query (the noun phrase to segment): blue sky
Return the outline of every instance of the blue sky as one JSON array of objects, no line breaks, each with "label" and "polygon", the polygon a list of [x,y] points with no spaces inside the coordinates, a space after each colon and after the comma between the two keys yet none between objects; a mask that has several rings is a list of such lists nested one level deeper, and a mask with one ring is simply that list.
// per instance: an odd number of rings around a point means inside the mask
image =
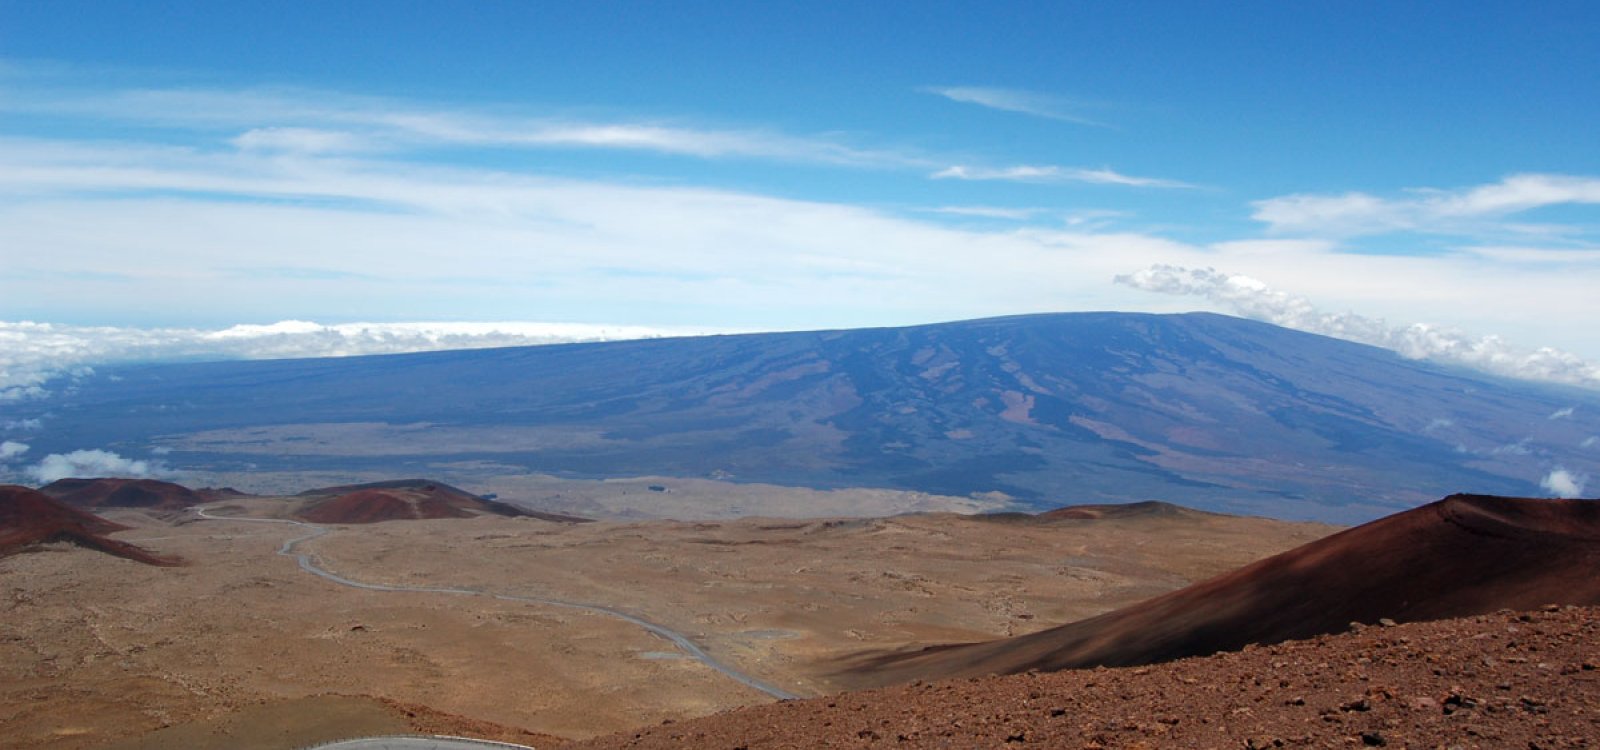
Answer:
[{"label": "blue sky", "polygon": [[1596,282],[1600,280],[1600,10],[1593,3],[976,3],[0,2],[0,333],[16,351],[58,352],[66,335],[84,363],[158,328],[168,338],[244,324],[544,321],[703,331],[901,324],[1051,310],[1220,310],[1456,360],[1600,383]]}]

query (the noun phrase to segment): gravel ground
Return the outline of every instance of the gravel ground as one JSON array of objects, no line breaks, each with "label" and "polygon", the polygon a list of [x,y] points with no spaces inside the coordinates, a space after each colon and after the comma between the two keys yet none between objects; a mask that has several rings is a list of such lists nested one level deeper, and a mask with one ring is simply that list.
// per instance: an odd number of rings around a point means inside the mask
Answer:
[{"label": "gravel ground", "polygon": [[1541,610],[1392,626],[1358,626],[1346,633],[1139,668],[1080,670],[925,683],[762,706],[570,744],[564,748],[802,748],[825,747],[967,748],[1011,747],[1094,748],[1256,748],[1279,747],[1525,748],[1535,750],[1600,747],[1600,608],[1551,607]]}]

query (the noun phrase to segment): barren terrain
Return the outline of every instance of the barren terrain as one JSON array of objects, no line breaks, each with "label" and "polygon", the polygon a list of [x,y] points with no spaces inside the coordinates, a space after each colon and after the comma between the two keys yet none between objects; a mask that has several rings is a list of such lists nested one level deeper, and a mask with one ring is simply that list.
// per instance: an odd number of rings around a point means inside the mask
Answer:
[{"label": "barren terrain", "polygon": [[565,747],[569,750],[687,748],[767,750],[830,747],[957,748],[1061,748],[1069,750],[1152,750],[1156,748],[1421,748],[1571,750],[1600,747],[1600,609],[1569,607],[1382,627],[1361,627],[1352,632],[1137,668],[1075,670],[923,683],[750,708],[695,721],[658,726]]},{"label": "barren terrain", "polygon": [[[191,563],[183,568],[155,568],[81,549],[54,546],[0,562],[0,731],[14,747],[95,748],[168,735],[194,747],[234,745],[228,727],[257,721],[289,731],[280,715],[303,716],[309,724],[282,747],[390,723],[528,740],[530,733],[583,738],[772,700],[678,653],[671,643],[607,615],[476,596],[356,590],[308,575],[276,551],[304,528],[127,509],[107,515],[132,528],[115,537]],[[529,518],[484,517],[339,526],[302,546],[324,567],[357,582],[450,587],[607,605],[687,633],[715,657],[797,694],[833,691],[828,664],[858,651],[1020,634],[1115,609],[1326,535],[1331,527],[1183,512],[1118,518],[1040,521],[1017,517],[981,519],[947,514],[879,519],[564,524]],[[273,516],[288,505],[276,500],[229,500],[215,512]],[[337,710],[278,710],[326,693],[353,696]]]}]

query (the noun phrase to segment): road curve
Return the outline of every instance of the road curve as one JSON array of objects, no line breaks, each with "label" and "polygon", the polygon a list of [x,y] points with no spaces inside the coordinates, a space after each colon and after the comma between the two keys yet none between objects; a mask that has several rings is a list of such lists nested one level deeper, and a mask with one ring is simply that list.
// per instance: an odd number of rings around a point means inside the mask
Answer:
[{"label": "road curve", "polygon": [[319,525],[293,520],[211,515],[204,507],[194,506],[193,510],[202,518],[209,520],[287,524],[309,529],[308,533],[286,540],[276,554],[296,558],[301,570],[341,585],[364,590],[478,596],[592,612],[622,620],[670,641],[687,655],[729,678],[781,700],[796,699],[800,696],[746,674],[710,655],[685,635],[662,625],[608,606],[538,597],[516,596],[466,588],[398,586],[360,582],[339,575],[319,566],[311,554],[296,551],[297,545],[328,533],[328,529]]}]

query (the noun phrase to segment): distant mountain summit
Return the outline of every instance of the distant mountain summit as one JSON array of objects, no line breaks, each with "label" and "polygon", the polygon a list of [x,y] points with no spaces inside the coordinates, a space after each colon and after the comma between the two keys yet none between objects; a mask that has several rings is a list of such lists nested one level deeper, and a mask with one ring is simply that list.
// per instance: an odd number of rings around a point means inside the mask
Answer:
[{"label": "distant mountain summit", "polygon": [[1076,313],[1010,317],[911,327],[667,339],[331,359],[140,366],[99,369],[61,397],[21,405],[52,426],[34,450],[68,450],[90,446],[159,445],[179,468],[224,471],[314,470],[410,473],[418,466],[447,467],[445,479],[468,484],[483,472],[546,473],[570,477],[681,476],[821,487],[870,486],[955,495],[1002,493],[1030,509],[1157,499],[1209,510],[1349,522],[1366,520],[1458,491],[1531,496],[1560,468],[1569,476],[1600,476],[1600,393],[1513,381],[1406,359],[1392,352],[1227,316]]}]

